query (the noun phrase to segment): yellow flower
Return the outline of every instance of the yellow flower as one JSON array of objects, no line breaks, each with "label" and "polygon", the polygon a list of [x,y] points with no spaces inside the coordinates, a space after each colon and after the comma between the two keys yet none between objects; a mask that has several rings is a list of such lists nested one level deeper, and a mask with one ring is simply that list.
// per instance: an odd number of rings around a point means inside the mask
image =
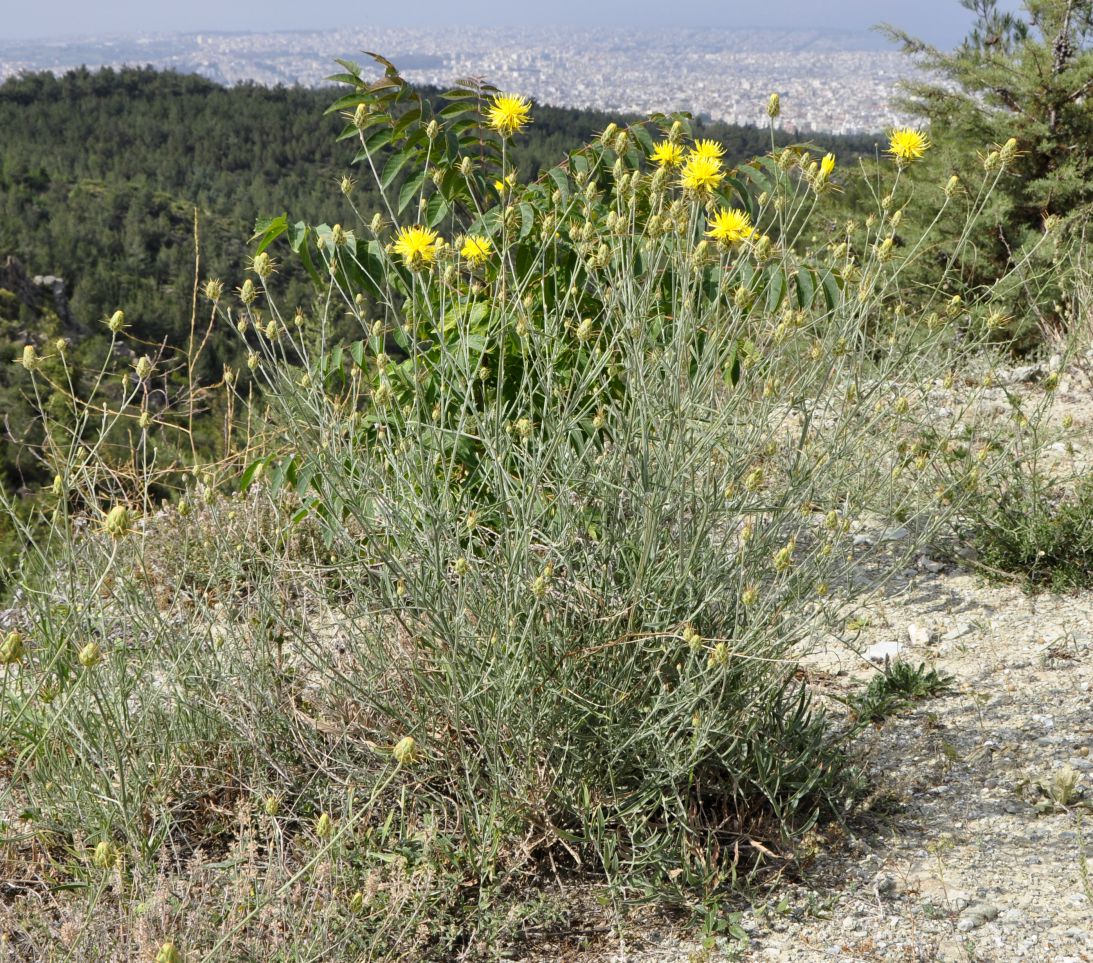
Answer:
[{"label": "yellow flower", "polygon": [[489,126],[496,130],[503,136],[509,136],[521,130],[530,120],[530,104],[528,100],[520,96],[508,94],[499,94],[494,97],[487,112],[487,121]]},{"label": "yellow flower", "polygon": [[709,225],[706,236],[712,238],[722,246],[726,247],[738,244],[746,240],[753,235],[754,229],[746,212],[736,209],[723,209],[715,214]]},{"label": "yellow flower", "polygon": [[461,256],[473,265],[481,263],[488,259],[492,253],[492,242],[488,237],[473,235],[467,238],[460,252]]},{"label": "yellow flower", "polygon": [[682,169],[680,184],[684,189],[702,194],[711,192],[719,186],[724,177],[720,160],[692,153],[688,158]]},{"label": "yellow flower", "polygon": [[819,169],[821,176],[825,178],[831,174],[836,165],[836,159],[834,153],[827,153],[821,161]]},{"label": "yellow flower", "polygon": [[895,158],[898,165],[902,167],[923,157],[927,149],[932,146],[926,135],[917,129],[909,128],[897,128],[892,131],[890,135],[888,152]]},{"label": "yellow flower", "polygon": [[720,161],[724,154],[724,149],[722,145],[715,141],[707,139],[701,139],[696,141],[691,153],[690,157],[700,157]]},{"label": "yellow flower", "polygon": [[499,179],[494,181],[494,185],[495,189],[499,194],[503,194],[507,190],[512,189],[516,184],[516,172],[512,171],[502,180]]},{"label": "yellow flower", "polygon": [[399,228],[394,245],[394,250],[410,268],[417,268],[434,261],[439,247],[439,240],[437,232],[425,227],[416,226],[407,228]]},{"label": "yellow flower", "polygon": [[665,140],[655,144],[651,159],[661,167],[676,167],[682,163],[683,151],[681,145]]}]

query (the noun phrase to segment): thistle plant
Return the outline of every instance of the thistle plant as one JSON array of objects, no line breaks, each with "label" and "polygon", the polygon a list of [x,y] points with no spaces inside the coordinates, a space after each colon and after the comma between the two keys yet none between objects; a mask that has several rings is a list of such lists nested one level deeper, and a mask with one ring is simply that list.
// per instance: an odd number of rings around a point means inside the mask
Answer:
[{"label": "thistle plant", "polygon": [[[62,505],[54,545],[28,573],[21,626],[0,667],[0,734],[13,748],[11,785],[37,844],[56,854],[87,853],[89,838],[110,847],[112,872],[137,889],[154,865],[190,873],[200,851],[231,850],[219,866],[246,867],[211,930],[186,937],[186,960],[268,954],[263,927],[283,913],[301,959],[341,947],[347,957],[442,959],[466,933],[519,929],[520,915],[490,923],[490,906],[516,884],[575,867],[609,881],[618,894],[673,893],[685,902],[743,882],[770,851],[789,850],[800,832],[852,808],[858,782],[846,740],[798,675],[798,660],[814,640],[839,631],[862,591],[861,566],[889,575],[967,508],[1021,426],[981,425],[968,395],[939,410],[934,393],[991,366],[969,317],[993,306],[936,295],[921,314],[903,303],[901,273],[928,248],[925,238],[897,257],[890,242],[927,143],[897,137],[869,235],[809,240],[819,199],[846,183],[833,157],[790,147],[729,170],[720,144],[694,139],[682,114],[609,129],[530,183],[519,182],[508,152],[535,113],[528,101],[475,81],[448,91],[437,110],[380,57],[381,78],[345,61],[337,102],[360,178],[375,178],[383,209],[348,208],[339,225],[262,221],[249,274],[235,288],[209,283],[214,312],[245,344],[247,372],[226,371],[219,387],[266,442],[224,498],[217,467],[197,468],[176,506],[157,507],[147,491],[89,485],[89,460],[57,462],[60,493],[86,492],[98,524],[77,528]],[[313,304],[281,305],[278,266],[295,256],[316,285]],[[852,527],[900,523],[908,535],[895,549],[854,544]],[[164,363],[150,358],[125,382],[137,401]],[[69,871],[101,888],[103,875],[83,857]],[[186,930],[165,919],[148,956]]]}]

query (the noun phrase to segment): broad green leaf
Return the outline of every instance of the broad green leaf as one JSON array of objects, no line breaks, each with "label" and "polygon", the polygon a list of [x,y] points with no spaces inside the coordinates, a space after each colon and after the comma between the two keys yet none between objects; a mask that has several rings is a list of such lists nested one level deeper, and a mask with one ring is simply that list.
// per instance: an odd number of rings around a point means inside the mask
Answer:
[{"label": "broad green leaf", "polygon": [[287,216],[283,214],[276,217],[260,219],[256,222],[254,234],[250,241],[258,240],[258,244],[255,253],[261,253],[275,240],[288,230]]}]

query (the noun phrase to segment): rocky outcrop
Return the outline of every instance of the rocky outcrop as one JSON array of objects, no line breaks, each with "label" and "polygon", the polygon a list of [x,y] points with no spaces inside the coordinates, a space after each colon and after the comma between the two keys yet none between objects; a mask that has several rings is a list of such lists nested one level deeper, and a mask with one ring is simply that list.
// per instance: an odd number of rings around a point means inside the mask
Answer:
[{"label": "rocky outcrop", "polygon": [[68,302],[65,283],[62,278],[51,275],[29,275],[25,267],[15,256],[9,255],[0,262],[0,290],[10,292],[18,304],[26,305],[37,314],[50,310],[56,314],[65,330],[76,332],[83,328],[74,321]]}]

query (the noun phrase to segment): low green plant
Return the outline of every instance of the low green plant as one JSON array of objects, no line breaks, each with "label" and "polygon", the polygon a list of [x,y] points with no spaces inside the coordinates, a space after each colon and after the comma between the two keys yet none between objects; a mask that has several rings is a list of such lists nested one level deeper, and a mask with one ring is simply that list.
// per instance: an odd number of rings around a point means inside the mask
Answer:
[{"label": "low green plant", "polygon": [[898,713],[913,703],[930,698],[934,698],[951,690],[953,683],[952,677],[922,663],[916,666],[899,658],[885,665],[883,669],[873,676],[864,692],[849,699],[847,704],[859,726],[879,722]]},{"label": "low green plant", "polygon": [[1072,481],[1052,479],[1029,464],[1018,464],[1011,475],[988,489],[988,500],[976,511],[972,533],[979,560],[989,572],[1016,576],[1031,590],[1071,591],[1093,586],[1093,483],[1088,478]]}]

